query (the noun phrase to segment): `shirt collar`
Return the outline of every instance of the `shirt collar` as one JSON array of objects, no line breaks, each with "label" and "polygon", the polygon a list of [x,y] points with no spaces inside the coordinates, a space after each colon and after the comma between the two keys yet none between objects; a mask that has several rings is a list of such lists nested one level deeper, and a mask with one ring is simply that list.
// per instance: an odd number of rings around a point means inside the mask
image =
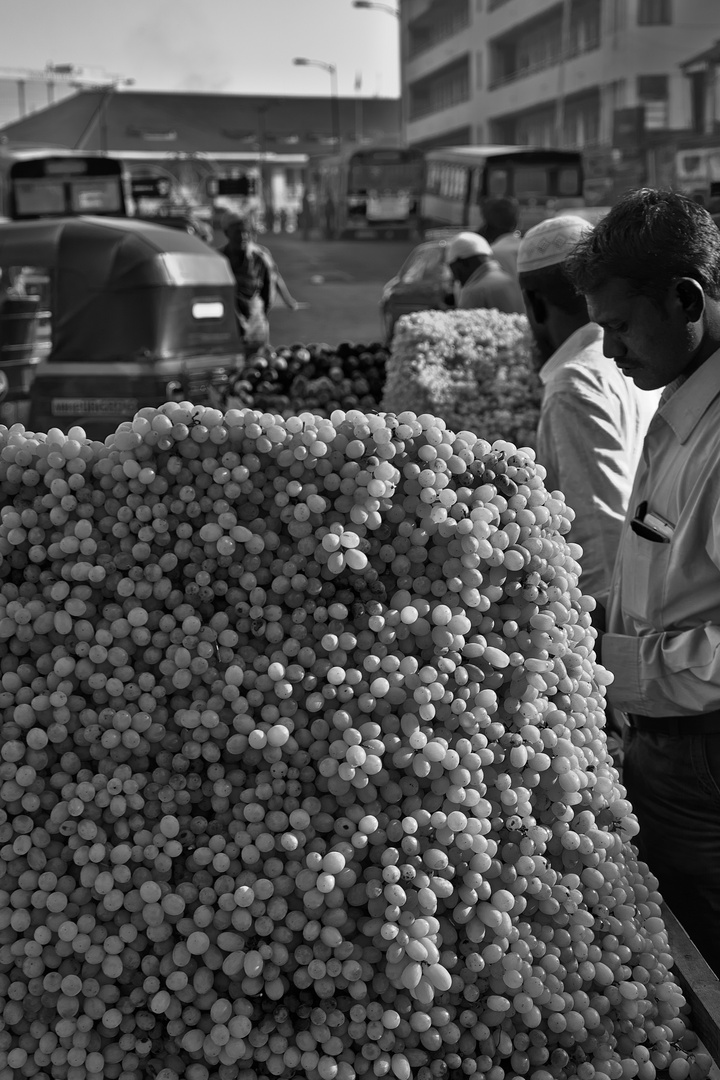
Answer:
[{"label": "shirt collar", "polygon": [[662,395],[658,414],[670,426],[680,443],[684,443],[688,439],[699,422],[720,393],[720,350],[716,350],[689,378],[682,376],[666,387]]},{"label": "shirt collar", "polygon": [[593,322],[588,322],[570,335],[541,368],[539,374],[541,382],[545,384],[568,362],[576,357],[579,352],[601,339],[602,335],[602,330],[599,325]]}]

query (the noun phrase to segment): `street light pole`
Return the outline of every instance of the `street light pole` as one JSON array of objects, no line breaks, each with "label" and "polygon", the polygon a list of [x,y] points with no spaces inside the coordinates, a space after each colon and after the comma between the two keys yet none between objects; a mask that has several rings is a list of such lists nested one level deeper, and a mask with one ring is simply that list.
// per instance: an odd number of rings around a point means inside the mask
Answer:
[{"label": "street light pole", "polygon": [[400,72],[400,125],[401,139],[406,142],[405,101],[405,96],[403,92],[404,59],[403,54],[403,31],[402,31],[400,10],[387,4],[373,0],[352,0],[352,6],[357,9],[382,11],[396,19],[399,25],[399,46]]},{"label": "street light pole", "polygon": [[312,59],[305,57],[294,57],[292,63],[298,66],[317,66],[329,72],[331,80],[331,120],[333,141],[336,149],[340,149],[340,119],[337,74],[337,68],[334,64],[321,60]]}]

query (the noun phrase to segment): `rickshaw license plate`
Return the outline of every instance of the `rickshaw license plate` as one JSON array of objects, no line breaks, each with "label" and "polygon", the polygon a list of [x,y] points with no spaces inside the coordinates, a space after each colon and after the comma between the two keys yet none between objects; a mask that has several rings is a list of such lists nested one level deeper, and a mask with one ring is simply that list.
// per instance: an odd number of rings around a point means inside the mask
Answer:
[{"label": "rickshaw license plate", "polygon": [[80,414],[86,416],[123,415],[132,414],[138,411],[139,403],[137,399],[107,399],[97,398],[95,399],[52,399],[51,409],[54,416],[74,416]]}]

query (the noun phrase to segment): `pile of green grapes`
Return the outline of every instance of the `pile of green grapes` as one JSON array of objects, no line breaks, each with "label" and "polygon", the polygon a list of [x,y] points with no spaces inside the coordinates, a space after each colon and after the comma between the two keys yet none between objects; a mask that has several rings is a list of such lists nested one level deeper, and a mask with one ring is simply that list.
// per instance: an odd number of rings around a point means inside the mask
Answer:
[{"label": "pile of green grapes", "polygon": [[656,883],[631,846],[638,826],[607,752],[603,709],[608,674],[595,663],[590,600],[577,588],[580,550],[567,538],[573,516],[559,492],[548,492],[531,450],[451,430],[431,415],[334,412],[328,417],[203,409],[182,401],[143,411],[100,445],[77,429],[40,434],[0,427],[0,958],[0,1080],[262,1080],[267,1077],[528,1080],[703,1079],[711,1065],[688,1026],[688,1009],[673,973]]}]

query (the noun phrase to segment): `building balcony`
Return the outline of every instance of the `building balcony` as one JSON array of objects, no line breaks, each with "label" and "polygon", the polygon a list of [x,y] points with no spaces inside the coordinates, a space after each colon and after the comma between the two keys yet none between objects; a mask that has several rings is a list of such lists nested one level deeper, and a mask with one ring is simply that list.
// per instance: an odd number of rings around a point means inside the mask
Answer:
[{"label": "building balcony", "polygon": [[408,140],[411,144],[420,142],[461,129],[467,128],[472,131],[472,126],[476,119],[476,109],[471,101],[454,104],[440,110],[428,112],[423,115],[414,115],[408,119]]},{"label": "building balcony", "polygon": [[607,76],[603,68],[603,52],[599,48],[592,51],[569,57],[561,67],[558,61],[539,64],[532,70],[526,70],[516,77],[497,79],[488,87],[487,100],[487,112],[490,117],[504,116],[554,101],[560,92],[566,95],[582,93],[607,81]]},{"label": "building balcony", "polygon": [[[550,55],[545,59],[496,76],[489,81],[487,90],[493,90],[532,76],[547,69],[558,67],[560,63],[560,55]],[[565,62],[600,48],[600,36],[582,46],[569,49],[566,53]]]}]

